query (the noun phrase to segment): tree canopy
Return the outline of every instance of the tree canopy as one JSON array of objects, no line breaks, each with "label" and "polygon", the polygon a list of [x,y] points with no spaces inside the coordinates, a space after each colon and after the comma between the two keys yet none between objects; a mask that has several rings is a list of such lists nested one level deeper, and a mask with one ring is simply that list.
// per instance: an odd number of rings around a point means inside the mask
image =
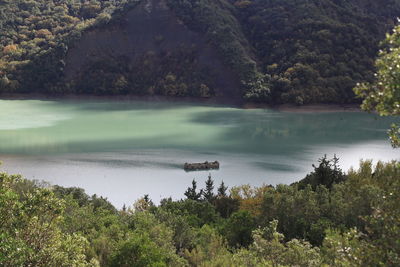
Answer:
[{"label": "tree canopy", "polygon": [[[379,53],[379,56],[375,63],[377,71],[375,74],[375,81],[368,83],[359,83],[355,89],[356,94],[363,99],[362,108],[368,111],[377,111],[382,116],[400,116],[400,26],[396,26],[392,33],[388,34],[382,44],[383,48]],[[400,130],[398,126],[393,125],[389,133],[392,144],[395,147],[400,146]]]},{"label": "tree canopy", "polygon": [[[373,164],[369,161],[362,162],[357,170],[353,169],[346,173],[341,172],[336,159],[330,160],[324,157],[308,177],[312,177],[291,185],[263,186],[256,188],[247,185],[232,187],[229,192],[223,184],[224,195],[219,194],[210,199],[199,196],[192,200],[192,194],[181,200],[163,199],[159,205],[154,205],[147,195],[135,202],[132,206],[118,210],[105,199],[95,195],[89,196],[81,189],[47,185],[29,181],[17,175],[0,174],[0,266],[214,266],[400,266],[399,228],[400,210],[398,203],[400,195],[400,164],[396,162]],[[213,181],[211,176],[205,185],[207,193],[215,192],[210,185]],[[342,179],[326,179],[332,175]]]}]

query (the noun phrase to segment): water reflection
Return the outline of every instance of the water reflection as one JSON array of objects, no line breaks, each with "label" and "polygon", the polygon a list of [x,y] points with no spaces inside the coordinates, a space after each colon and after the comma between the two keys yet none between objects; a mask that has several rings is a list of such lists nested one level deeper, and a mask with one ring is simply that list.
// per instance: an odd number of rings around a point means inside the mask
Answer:
[{"label": "water reflection", "polygon": [[[302,152],[310,145],[329,144],[349,144],[374,140],[382,140],[386,138],[385,131],[393,120],[392,118],[379,118],[375,115],[354,112],[348,113],[288,113],[266,110],[242,110],[230,108],[203,106],[189,106],[172,103],[153,104],[138,102],[119,103],[75,102],[68,101],[57,104],[44,102],[43,107],[39,103],[30,101],[13,102],[17,111],[22,104],[25,111],[12,119],[20,124],[26,123],[26,128],[22,125],[14,129],[4,129],[8,122],[0,119],[0,152],[5,153],[24,153],[28,154],[43,153],[90,152],[143,148],[155,148],[160,147],[186,149],[195,149],[237,152],[243,151],[260,154],[271,153],[284,154]],[[62,116],[64,111],[66,115],[62,119],[52,119],[41,124],[32,124],[38,114],[42,116],[56,114],[58,118]],[[14,109],[8,103],[7,109]]]},{"label": "water reflection", "polygon": [[209,172],[186,173],[181,169],[185,161],[197,162],[218,160],[221,164],[221,170],[212,172],[217,181],[225,180],[229,185],[248,183],[255,185],[266,183],[290,183],[303,177],[311,168],[311,164],[326,153],[330,155],[337,154],[346,168],[358,165],[359,158],[388,159],[398,158],[398,153],[390,149],[387,139],[386,130],[394,118],[380,118],[375,115],[361,112],[300,113],[280,112],[272,110],[243,110],[226,107],[175,103],[68,101],[0,101],[0,159],[6,163],[2,168],[12,172],[21,172],[29,178],[40,178],[68,186],[82,186],[90,192],[108,196],[119,206],[148,192],[157,200],[168,192],[175,197],[180,197],[193,178],[204,180]]}]

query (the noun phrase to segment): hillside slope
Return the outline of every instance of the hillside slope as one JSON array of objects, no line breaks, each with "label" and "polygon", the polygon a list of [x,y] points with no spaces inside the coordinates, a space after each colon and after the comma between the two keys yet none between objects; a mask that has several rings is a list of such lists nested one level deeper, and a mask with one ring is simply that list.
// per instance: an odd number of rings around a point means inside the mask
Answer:
[{"label": "hillside slope", "polygon": [[355,101],[352,89],[357,82],[373,79],[374,68],[373,63],[378,50],[379,42],[395,23],[395,19],[400,13],[400,0],[383,0],[378,2],[369,0],[279,0],[118,0],[88,1],[0,0],[0,92],[36,92],[48,94],[82,93],[89,94],[118,94],[217,97],[226,99],[278,104],[283,103],[346,103]]},{"label": "hillside slope", "polygon": [[196,97],[225,96],[232,98],[240,96],[238,90],[238,81],[231,69],[223,63],[216,49],[207,40],[203,35],[187,28],[168,7],[166,2],[161,0],[142,1],[139,5],[105,27],[88,31],[68,52],[66,56],[65,79],[72,83],[72,87],[81,93],[111,94],[120,94],[131,93],[141,95],[192,96]]},{"label": "hillside slope", "polygon": [[373,64],[377,53],[380,40],[384,38],[386,32],[390,31],[395,23],[395,19],[400,13],[400,1],[392,0],[373,1],[369,0],[305,0],[301,1],[291,0],[278,1],[274,0],[256,0],[252,1],[234,1],[247,36],[256,52],[263,72],[270,75],[271,98],[274,103],[294,102],[299,104],[313,102],[333,102],[338,103],[354,101],[353,87],[358,82],[372,79],[374,70]]}]

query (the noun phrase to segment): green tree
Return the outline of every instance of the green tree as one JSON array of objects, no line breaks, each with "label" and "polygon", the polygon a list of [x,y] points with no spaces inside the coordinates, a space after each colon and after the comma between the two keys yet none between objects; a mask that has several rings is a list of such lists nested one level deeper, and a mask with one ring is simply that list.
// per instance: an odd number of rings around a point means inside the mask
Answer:
[{"label": "green tree", "polygon": [[197,201],[189,199],[177,201],[172,201],[172,199],[165,199],[161,201],[160,208],[164,210],[172,213],[178,215],[185,216],[185,218],[190,225],[194,227],[200,227],[206,224],[213,224],[219,221],[220,218],[216,212],[215,207],[211,203],[204,201]]},{"label": "green tree", "polygon": [[204,191],[203,192],[203,196],[206,201],[211,202],[215,198],[213,190],[214,190],[214,182],[211,177],[211,174],[209,174],[208,178],[205,183],[206,185],[206,187]]},{"label": "green tree", "polygon": [[225,186],[224,182],[222,181],[218,189],[218,197],[225,197],[227,196],[227,192],[228,188],[229,187]]},{"label": "green tree", "polygon": [[313,165],[314,171],[306,176],[306,177],[297,183],[300,189],[304,189],[307,185],[311,185],[311,186],[315,191],[318,185],[323,185],[330,189],[331,189],[333,185],[344,181],[346,178],[345,174],[343,173],[338,164],[339,160],[335,154],[333,159],[327,159],[326,155],[317,161],[320,161],[318,166]]},{"label": "green tree", "polygon": [[0,266],[59,266],[63,267],[72,266],[97,266],[96,261],[88,262],[86,258],[85,251],[88,246],[88,241],[82,235],[64,233],[61,228],[64,218],[65,202],[57,198],[50,189],[32,187],[27,190],[19,190],[20,186],[24,181],[20,176],[8,175],[4,173],[0,173]]},{"label": "green tree", "polygon": [[[354,90],[359,97],[363,99],[362,108],[367,111],[377,111],[382,116],[396,116],[400,115],[400,25],[395,27],[392,34],[387,34],[386,39],[383,43],[386,47],[381,50],[375,64],[377,71],[375,75],[375,81],[371,83],[364,83],[358,84]],[[397,147],[400,146],[400,130],[397,125],[393,125],[389,132],[390,139],[393,147]]]},{"label": "green tree", "polygon": [[196,231],[195,228],[190,225],[190,220],[188,215],[184,215],[168,210],[161,208],[157,208],[159,209],[155,209],[154,213],[157,219],[162,222],[166,224],[173,232],[173,240],[175,247],[178,252],[182,252],[186,249],[192,248],[194,236]]},{"label": "green tree", "polygon": [[221,258],[228,257],[232,258],[232,255],[230,254],[226,245],[226,241],[220,236],[214,228],[208,225],[205,225],[199,229],[196,234],[193,241],[195,245],[193,249],[184,251],[184,256],[189,262],[191,266],[235,266],[233,265],[226,265],[216,264]]},{"label": "green tree", "polygon": [[256,225],[254,219],[248,211],[239,211],[234,213],[229,217],[224,226],[223,229],[224,236],[226,237],[230,246],[235,247],[242,247],[242,246],[246,247],[251,244],[253,240],[252,237],[252,232]]},{"label": "green tree", "polygon": [[203,193],[203,192],[202,188],[198,194],[197,191],[197,182],[193,179],[192,183],[192,187],[189,187],[184,194],[187,198],[188,199],[197,201],[200,200],[201,197]]},{"label": "green tree", "polygon": [[129,227],[129,231],[124,231],[128,238],[121,241],[115,253],[111,258],[112,266],[185,266],[185,261],[175,253],[176,251],[174,244],[174,235],[173,230],[166,223],[162,222],[153,214],[147,211],[143,211],[141,212],[135,212],[128,218],[127,223]]},{"label": "green tree", "polygon": [[153,266],[158,267],[162,267],[167,266],[166,258],[161,249],[152,241],[148,235],[144,234],[136,234],[127,240],[122,242],[115,253],[112,257],[110,266],[113,267],[135,267],[133,266],[142,267]]},{"label": "green tree", "polygon": [[228,218],[230,217],[232,213],[236,212],[239,208],[239,206],[240,204],[238,199],[236,199],[229,197],[218,197],[213,201],[213,205],[215,206],[216,211],[220,214],[222,218]]},{"label": "green tree", "polygon": [[308,267],[321,265],[321,259],[318,248],[313,248],[309,243],[295,239],[293,239],[288,242],[284,243],[284,235],[277,231],[278,221],[272,220],[267,227],[253,231],[253,236],[254,242],[249,249],[256,256],[258,261],[268,266],[299,266]]}]

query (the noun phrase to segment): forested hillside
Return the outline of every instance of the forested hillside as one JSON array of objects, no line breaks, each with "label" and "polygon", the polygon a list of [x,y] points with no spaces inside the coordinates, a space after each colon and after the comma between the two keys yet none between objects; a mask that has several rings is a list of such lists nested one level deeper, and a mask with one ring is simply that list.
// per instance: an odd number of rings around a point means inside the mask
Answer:
[{"label": "forested hillside", "polygon": [[380,41],[395,24],[400,12],[400,0],[373,1],[369,0],[301,0],[244,0],[240,1],[226,0],[99,0],[85,1],[0,0],[0,93],[26,93],[35,92],[49,94],[118,94],[217,97],[267,103],[346,103],[355,101],[352,89],[358,81],[373,81],[374,63]]},{"label": "forested hillside", "polygon": [[283,103],[292,102],[299,104],[313,102],[349,102],[353,100],[353,94],[352,89],[356,82],[369,80],[373,79],[374,67],[374,60],[377,54],[378,43],[384,38],[385,33],[392,29],[396,18],[400,13],[400,1],[392,0],[375,1],[367,0],[305,0],[301,1],[293,0],[278,1],[274,0],[257,0],[253,1],[238,1],[234,3],[237,8],[241,22],[248,38],[256,52],[260,63],[259,67],[263,73],[270,75],[271,100],[275,103]]},{"label": "forested hillside", "polygon": [[185,199],[177,201],[165,199],[155,206],[147,195],[119,211],[105,199],[95,195],[90,197],[80,188],[50,187],[23,179],[19,176],[0,173],[0,266],[208,266],[239,267],[260,266],[400,266],[399,228],[400,212],[398,203],[400,195],[399,185],[400,165],[395,162],[373,166],[370,162],[363,162],[358,170],[352,170],[346,174],[340,170],[337,159],[329,160],[325,157],[321,159],[315,170],[299,183],[291,185],[263,186],[256,189],[246,185],[228,189],[225,184],[215,185],[210,176],[203,190],[199,190],[195,180],[185,193]]},{"label": "forested hillside", "polygon": [[0,38],[0,73],[1,77],[0,84],[0,91],[11,92],[56,92],[56,85],[63,77],[64,60],[70,44],[80,39],[83,32],[87,29],[101,25],[110,20],[112,14],[118,9],[128,8],[127,0],[115,1],[57,1],[37,0],[33,1],[25,0],[0,0],[0,27],[1,31]]}]

